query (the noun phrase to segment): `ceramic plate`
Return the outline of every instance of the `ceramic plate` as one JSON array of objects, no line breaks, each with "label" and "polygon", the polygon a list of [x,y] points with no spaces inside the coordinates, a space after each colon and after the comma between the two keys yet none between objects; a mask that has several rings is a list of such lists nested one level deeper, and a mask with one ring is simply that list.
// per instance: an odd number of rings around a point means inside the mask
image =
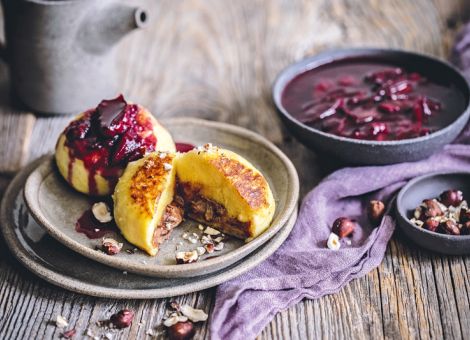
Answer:
[{"label": "ceramic plate", "polygon": [[285,240],[292,229],[297,216],[297,209],[294,210],[287,223],[279,231],[276,235],[245,258],[225,268],[210,274],[191,278],[179,278],[167,279],[148,277],[130,273],[126,274],[119,270],[100,264],[80,255],[64,246],[53,238],[39,225],[35,221],[29,213],[23,199],[22,190],[27,176],[40,162],[35,162],[18,174],[12,182],[6,192],[1,207],[0,216],[2,223],[1,228],[8,247],[19,261],[35,274],[51,283],[72,291],[88,295],[111,298],[123,298],[140,299],[169,297],[188,293],[212,287],[222,283],[244,273],[269,257]]},{"label": "ceramic plate", "polygon": [[[26,202],[34,218],[56,239],[71,249],[98,262],[123,270],[148,276],[173,278],[203,275],[219,270],[232,264],[249,254],[273,237],[286,223],[297,204],[298,196],[298,179],[296,171],[289,159],[275,146],[257,134],[242,128],[220,123],[187,118],[168,120],[164,123],[176,141],[201,145],[208,142],[235,151],[249,160],[265,175],[272,189],[276,202],[276,210],[272,224],[264,233],[249,243],[232,238],[227,239],[223,250],[202,256],[201,260],[195,263],[180,265],[176,265],[175,256],[176,249],[183,251],[195,249],[197,245],[189,242],[181,237],[185,233],[202,235],[196,222],[186,221],[172,232],[170,239],[161,246],[159,253],[156,257],[151,257],[140,251],[130,255],[125,250],[112,257],[96,249],[102,240],[90,240],[85,235],[75,231],[75,222],[90,205],[89,198],[73,190],[65,182],[57,171],[52,156],[45,160],[27,179],[24,192]],[[135,249],[128,243],[116,233],[110,236],[125,244],[124,249]]]}]

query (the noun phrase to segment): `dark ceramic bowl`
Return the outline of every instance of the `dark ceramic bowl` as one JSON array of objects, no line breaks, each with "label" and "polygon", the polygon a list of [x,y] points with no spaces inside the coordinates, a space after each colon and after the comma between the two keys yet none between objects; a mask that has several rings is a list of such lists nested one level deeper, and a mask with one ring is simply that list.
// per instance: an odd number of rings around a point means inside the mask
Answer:
[{"label": "dark ceramic bowl", "polygon": [[446,172],[444,173],[436,173],[415,178],[402,188],[398,195],[396,202],[397,207],[396,211],[398,224],[407,236],[417,244],[427,249],[444,254],[457,255],[463,255],[470,254],[470,235],[458,235],[460,236],[449,235],[432,232],[416,226],[408,219],[412,217],[415,208],[425,199],[438,197],[443,191],[451,189],[457,189],[462,190],[465,198],[470,198],[470,173],[454,172]]},{"label": "dark ceramic bowl", "polygon": [[[470,115],[470,91],[469,84],[458,70],[449,64],[433,57],[405,51],[382,49],[346,49],[326,52],[303,60],[288,67],[281,72],[275,81],[273,88],[273,99],[280,117],[290,131],[297,139],[308,147],[349,164],[363,164],[376,165],[389,164],[420,160],[426,158],[454,140],[465,126]],[[455,118],[450,124],[435,132],[422,137],[393,141],[377,141],[361,140],[333,135],[308,126],[295,119],[284,107],[282,103],[282,94],[289,82],[299,75],[307,71],[329,64],[347,60],[356,61],[384,62],[416,71],[437,82],[450,83],[455,85],[465,98],[465,109],[461,112],[455,112]]]}]

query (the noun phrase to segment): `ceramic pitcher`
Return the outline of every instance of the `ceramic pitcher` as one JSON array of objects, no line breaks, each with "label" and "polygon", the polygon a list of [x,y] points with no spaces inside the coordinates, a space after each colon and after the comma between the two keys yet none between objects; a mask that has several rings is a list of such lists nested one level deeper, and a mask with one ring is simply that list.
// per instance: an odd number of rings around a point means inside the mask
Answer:
[{"label": "ceramic pitcher", "polygon": [[16,96],[28,107],[39,112],[59,114],[68,113],[77,113],[89,107],[95,106],[101,99],[114,97],[120,90],[117,83],[116,72],[115,48],[120,39],[132,31],[145,25],[148,19],[146,11],[118,0],[2,0],[5,22],[6,44],[2,54],[9,66],[11,83]]}]

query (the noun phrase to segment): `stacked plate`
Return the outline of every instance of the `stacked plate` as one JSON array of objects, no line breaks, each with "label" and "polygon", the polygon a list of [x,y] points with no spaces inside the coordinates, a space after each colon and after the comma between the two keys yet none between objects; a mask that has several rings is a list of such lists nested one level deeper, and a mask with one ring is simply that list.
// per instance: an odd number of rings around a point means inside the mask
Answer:
[{"label": "stacked plate", "polygon": [[[277,148],[259,135],[242,128],[225,124],[187,118],[164,121],[165,125],[177,141],[200,145],[208,142],[235,151],[253,163],[267,178],[276,199],[276,213],[269,229],[253,241],[246,243],[232,238],[226,241],[223,251],[206,255],[196,263],[180,265],[175,264],[175,250],[191,250],[196,246],[185,240],[183,234],[201,233],[196,223],[188,220],[174,230],[169,241],[164,244],[155,258],[141,252],[123,251],[111,257],[95,249],[98,241],[89,239],[84,235],[75,231],[75,222],[90,205],[89,198],[72,190],[58,174],[52,157],[48,156],[34,162],[17,175],[5,193],[1,209],[2,231],[8,246],[20,262],[37,275],[54,284],[70,290],[89,295],[117,298],[158,298],[183,294],[215,286],[242,274],[260,263],[272,254],[287,238],[296,221],[299,186],[297,173],[289,159]],[[112,236],[125,244],[123,249],[134,249],[118,234]]]}]

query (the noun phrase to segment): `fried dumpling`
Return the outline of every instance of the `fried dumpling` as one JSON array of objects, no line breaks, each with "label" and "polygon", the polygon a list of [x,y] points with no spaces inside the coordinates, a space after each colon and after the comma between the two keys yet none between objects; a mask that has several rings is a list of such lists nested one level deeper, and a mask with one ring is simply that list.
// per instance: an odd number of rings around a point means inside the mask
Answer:
[{"label": "fried dumpling", "polygon": [[185,213],[192,219],[213,227],[226,234],[248,241],[258,236],[269,227],[275,211],[275,204],[272,192],[264,176],[250,162],[233,152],[207,144],[207,145],[177,156],[174,165],[176,170],[178,199],[184,202]]},{"label": "fried dumpling", "polygon": [[139,105],[127,102],[122,95],[112,100],[104,100],[95,108],[88,110],[72,120],[59,137],[56,147],[55,159],[60,173],[71,186],[78,191],[88,195],[101,196],[112,194],[115,184],[129,162],[139,159],[149,152],[158,151],[175,151],[175,146],[172,138],[168,131],[156,120],[148,110]]},{"label": "fried dumpling", "polygon": [[129,242],[153,256],[157,254],[160,244],[168,238],[172,229],[181,223],[183,214],[182,207],[172,202],[175,188],[175,170],[173,166],[174,154],[168,153],[153,152],[141,159],[128,164],[117,184],[113,195],[114,205],[114,215],[116,223],[122,234]]}]

